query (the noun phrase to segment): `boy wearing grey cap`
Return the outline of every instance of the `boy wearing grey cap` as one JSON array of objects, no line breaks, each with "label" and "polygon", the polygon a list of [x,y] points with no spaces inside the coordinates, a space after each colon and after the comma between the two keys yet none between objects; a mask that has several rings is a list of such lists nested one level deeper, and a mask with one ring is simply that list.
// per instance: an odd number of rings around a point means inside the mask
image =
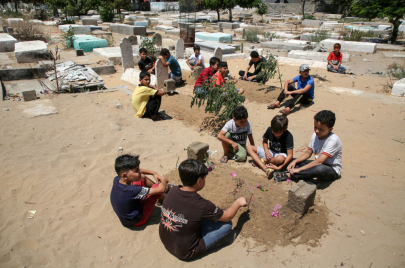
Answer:
[{"label": "boy wearing grey cap", "polygon": [[[286,81],[284,85],[284,89],[279,96],[276,102],[267,106],[268,109],[272,109],[279,108],[281,103],[284,99],[290,95],[293,97],[294,101],[288,105],[285,109],[279,111],[284,115],[288,115],[293,107],[300,102],[300,103],[305,104],[309,104],[314,98],[314,94],[315,84],[313,78],[309,75],[310,67],[306,64],[302,64],[299,69],[299,75],[290,80]],[[296,81],[298,89],[293,85]]]}]

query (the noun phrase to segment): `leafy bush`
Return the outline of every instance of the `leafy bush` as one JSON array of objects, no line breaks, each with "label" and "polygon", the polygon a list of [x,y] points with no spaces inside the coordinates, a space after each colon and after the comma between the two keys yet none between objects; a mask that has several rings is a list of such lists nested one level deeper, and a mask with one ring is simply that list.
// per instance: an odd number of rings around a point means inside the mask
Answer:
[{"label": "leafy bush", "polygon": [[267,3],[262,3],[264,2],[257,4],[257,8],[255,12],[255,13],[261,16],[262,18],[261,22],[263,22],[264,21],[263,16],[267,14],[268,12],[269,14],[269,7]]},{"label": "leafy bush", "polygon": [[365,37],[375,37],[379,36],[372,31],[370,29],[368,32],[364,32],[359,30],[353,29],[349,30],[346,30],[341,33],[343,37],[343,40],[348,41],[362,41],[362,38]]},{"label": "leafy bush", "polygon": [[309,41],[317,43],[319,43],[324,40],[329,38],[331,36],[327,33],[329,32],[325,30],[319,30],[315,32],[315,35],[310,37],[309,40]]},{"label": "leafy bush", "polygon": [[255,28],[248,28],[247,30],[246,28],[245,35],[245,40],[249,42],[259,42],[259,36],[258,38],[259,31]]},{"label": "leafy bush", "polygon": [[267,38],[272,37],[272,39],[278,39],[279,37],[276,33],[268,32],[264,32],[263,34],[264,38],[269,39]]},{"label": "leafy bush", "polygon": [[398,79],[402,79],[405,78],[405,62],[404,64],[400,64],[394,63],[388,66],[388,73],[394,77]]},{"label": "leafy bush", "polygon": [[73,48],[74,36],[74,29],[71,27],[70,26],[68,30],[65,34],[63,31],[62,36],[62,38],[65,42],[65,48]]},{"label": "leafy bush", "polygon": [[26,21],[23,22],[18,24],[14,29],[13,37],[14,37],[19,41],[29,41],[40,40],[45,42],[49,42],[50,37],[50,33],[45,33],[42,27]]},{"label": "leafy bush", "polygon": [[43,9],[39,9],[41,10],[35,10],[34,16],[32,16],[36,19],[44,21],[48,19],[48,17],[53,17],[53,13],[51,16],[48,11]]},{"label": "leafy bush", "polygon": [[102,39],[108,40],[107,41],[108,47],[113,47],[114,45],[114,39],[112,35],[103,35],[99,37]]},{"label": "leafy bush", "polygon": [[159,48],[155,47],[155,43],[156,43],[155,39],[151,39],[144,37],[146,38],[143,38],[142,42],[139,46],[139,48],[144,48],[146,49],[148,53],[147,53],[150,58],[155,62],[156,61],[155,54],[158,50],[158,49]]},{"label": "leafy bush", "polygon": [[274,77],[277,72],[276,69],[278,65],[278,61],[272,54],[268,54],[266,58],[266,62],[262,62],[258,64],[257,68],[261,68],[261,72],[256,77],[264,81],[268,81],[270,79]]},{"label": "leafy bush", "polygon": [[113,8],[111,4],[109,2],[105,1],[106,2],[102,2],[101,8],[99,12],[100,17],[103,22],[113,22],[114,16]]}]

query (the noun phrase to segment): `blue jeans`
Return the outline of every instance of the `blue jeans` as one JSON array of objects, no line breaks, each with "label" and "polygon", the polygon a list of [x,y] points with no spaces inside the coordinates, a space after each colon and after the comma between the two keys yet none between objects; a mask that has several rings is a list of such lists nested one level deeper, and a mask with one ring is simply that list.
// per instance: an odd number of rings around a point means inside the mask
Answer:
[{"label": "blue jeans", "polygon": [[206,250],[217,242],[224,237],[231,231],[232,227],[232,222],[221,222],[219,221],[215,223],[210,222],[210,221],[205,220],[202,222],[201,229],[201,234],[203,237],[206,246]]},{"label": "blue jeans", "polygon": [[177,76],[172,72],[170,72],[169,75],[169,79],[172,79],[176,81],[174,82],[179,82],[180,79],[181,81],[182,76],[179,77]]},{"label": "blue jeans", "polygon": [[196,95],[197,94],[206,94],[204,95],[208,94],[208,91],[205,87],[205,91],[201,86],[197,86],[194,91]]},{"label": "blue jeans", "polygon": [[346,72],[346,68],[343,66],[339,66],[338,70],[335,70],[332,65],[328,64],[327,66],[327,70],[332,72],[339,73],[344,73]]}]

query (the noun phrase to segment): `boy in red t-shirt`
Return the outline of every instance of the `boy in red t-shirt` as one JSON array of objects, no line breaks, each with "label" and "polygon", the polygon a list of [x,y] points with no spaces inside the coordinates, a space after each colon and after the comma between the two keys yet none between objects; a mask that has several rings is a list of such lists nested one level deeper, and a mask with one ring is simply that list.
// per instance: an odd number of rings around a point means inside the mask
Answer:
[{"label": "boy in red t-shirt", "polygon": [[[221,87],[222,89],[223,84],[225,81],[225,77],[228,73],[228,67],[227,62],[220,62],[218,66],[218,72],[215,73],[213,77],[213,80],[215,84],[213,87],[217,86],[216,85]],[[240,88],[235,90],[241,95],[244,93],[244,89]],[[238,80],[234,78],[230,78],[234,81],[235,85],[238,81]]]},{"label": "boy in red t-shirt", "polygon": [[334,52],[331,52],[328,57],[327,60],[328,61],[327,70],[331,72],[340,73],[346,73],[346,69],[343,65],[342,67],[341,64],[343,56],[341,52],[340,53],[341,46],[339,43],[335,43],[334,46]]}]

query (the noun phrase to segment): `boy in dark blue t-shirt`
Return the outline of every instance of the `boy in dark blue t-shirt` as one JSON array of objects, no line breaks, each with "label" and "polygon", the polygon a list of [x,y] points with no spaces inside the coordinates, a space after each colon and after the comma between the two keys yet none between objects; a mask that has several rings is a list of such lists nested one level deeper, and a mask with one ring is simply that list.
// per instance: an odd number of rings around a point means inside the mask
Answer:
[{"label": "boy in dark blue t-shirt", "polygon": [[[115,161],[115,169],[118,176],[114,178],[113,185],[111,192],[110,198],[112,206],[123,226],[127,227],[140,226],[146,223],[149,218],[158,198],[161,203],[165,196],[164,194],[169,189],[167,185],[168,180],[164,177],[162,177],[155,172],[139,168],[140,165],[139,156],[135,156],[127,154],[118,157]],[[158,182],[156,184],[142,174],[153,175]]]},{"label": "boy in dark blue t-shirt", "polygon": [[171,55],[169,50],[165,48],[163,48],[160,53],[160,56],[158,57],[162,62],[164,67],[170,67],[170,69],[169,78],[175,80],[177,86],[184,84],[185,80],[182,80],[182,75],[181,68],[177,60]]},{"label": "boy in dark blue t-shirt", "polygon": [[[300,75],[295,77],[291,80],[286,81],[284,85],[284,91],[281,92],[276,102],[272,104],[267,106],[268,109],[272,109],[279,108],[281,103],[284,99],[290,95],[294,98],[294,101],[288,105],[285,109],[279,111],[284,115],[288,115],[293,107],[300,102],[300,103],[305,104],[309,104],[314,98],[314,94],[315,84],[313,78],[309,75],[310,67],[306,64],[302,64],[299,69]],[[298,89],[295,88],[293,83],[297,82]]]}]

